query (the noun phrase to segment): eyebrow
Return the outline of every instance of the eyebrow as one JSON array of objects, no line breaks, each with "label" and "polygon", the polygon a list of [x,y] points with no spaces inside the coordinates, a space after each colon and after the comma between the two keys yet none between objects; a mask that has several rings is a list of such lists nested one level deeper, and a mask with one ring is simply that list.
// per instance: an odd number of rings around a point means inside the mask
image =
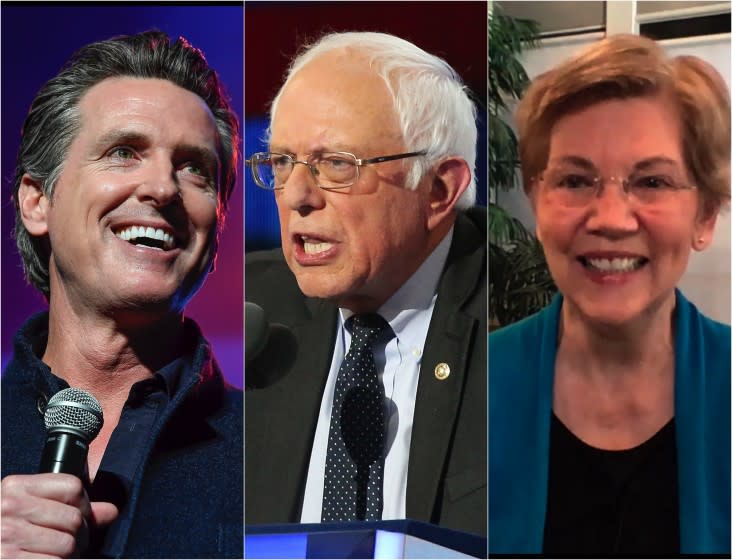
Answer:
[{"label": "eyebrow", "polygon": [[269,152],[283,154],[291,155],[294,153],[286,147],[285,146],[273,145],[268,145],[267,150]]},{"label": "eyebrow", "polygon": [[176,147],[175,152],[184,154],[187,157],[192,157],[202,162],[213,171],[218,174],[220,171],[220,161],[218,155],[207,148],[196,145],[184,144]]},{"label": "eyebrow", "polygon": [[[664,156],[653,156],[635,162],[632,167],[633,171],[642,171],[660,164],[678,167],[678,162],[671,158]],[[590,171],[597,171],[595,164],[590,160],[581,156],[567,155],[559,158],[555,163],[564,164],[571,164]]]},{"label": "eyebrow", "polygon": [[[115,129],[103,134],[97,140],[93,146],[94,154],[111,146],[123,144],[129,144],[134,147],[149,144],[152,142],[149,135],[135,130],[125,129]],[[220,161],[217,153],[203,146],[191,144],[182,144],[175,146],[174,154],[183,154],[187,157],[192,157],[201,161],[213,171],[218,174],[220,171]]]},{"label": "eyebrow", "polygon": [[559,158],[552,163],[557,164],[568,164],[575,165],[584,169],[591,171],[597,171],[596,167],[592,161],[584,157],[571,155],[567,155]]},{"label": "eyebrow", "polygon": [[[306,155],[311,155],[325,153],[337,153],[342,152],[355,154],[358,150],[354,145],[342,145],[335,147],[327,147],[319,144],[317,147],[309,151]],[[285,145],[271,144],[268,148],[269,153],[270,152],[297,156],[296,152],[290,149]]]},{"label": "eyebrow", "polygon": [[668,165],[675,167],[678,167],[678,162],[674,159],[663,156],[654,156],[640,161],[635,163],[633,167],[635,171],[642,171],[659,164]]},{"label": "eyebrow", "polygon": [[126,129],[114,129],[105,133],[96,140],[92,146],[94,153],[105,149],[110,146],[121,144],[141,145],[150,142],[149,136],[138,131]]}]

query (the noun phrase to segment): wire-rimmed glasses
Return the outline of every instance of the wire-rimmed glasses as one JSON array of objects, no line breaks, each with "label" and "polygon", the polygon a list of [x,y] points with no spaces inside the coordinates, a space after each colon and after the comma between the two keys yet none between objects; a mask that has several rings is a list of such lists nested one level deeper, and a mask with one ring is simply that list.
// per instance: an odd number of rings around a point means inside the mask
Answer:
[{"label": "wire-rimmed glasses", "polygon": [[651,165],[637,170],[626,177],[609,176],[605,177],[596,173],[592,170],[573,166],[560,166],[546,169],[538,178],[547,187],[558,203],[568,207],[583,207],[599,196],[607,183],[617,182],[631,201],[642,206],[656,206],[665,204],[673,200],[680,191],[697,189],[695,185],[687,185],[672,166],[655,166]]},{"label": "wire-rimmed glasses", "polygon": [[272,152],[261,152],[253,154],[246,162],[251,171],[255,184],[263,189],[272,190],[282,189],[293,171],[295,164],[302,164],[307,166],[315,179],[319,187],[327,190],[347,188],[358,182],[360,166],[425,155],[427,151],[418,151],[391,155],[380,156],[367,159],[359,159],[353,154],[346,152],[322,152],[309,155],[306,160],[298,160],[291,155]]}]

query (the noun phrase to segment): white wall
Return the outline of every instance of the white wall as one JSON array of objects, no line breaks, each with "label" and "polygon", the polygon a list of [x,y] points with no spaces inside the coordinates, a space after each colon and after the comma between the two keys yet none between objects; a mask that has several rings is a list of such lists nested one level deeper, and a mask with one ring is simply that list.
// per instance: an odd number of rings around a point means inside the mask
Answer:
[{"label": "white wall", "polygon": [[[686,272],[679,283],[680,289],[709,316],[726,323],[730,323],[730,316],[732,276],[731,277],[732,226],[728,209],[719,216],[713,244],[701,253],[693,252]],[[731,57],[729,35],[712,38],[692,38],[672,40],[663,43],[669,53],[674,56],[683,55],[695,55],[713,64],[724,78],[729,86]]]},{"label": "white wall", "polygon": [[[693,252],[689,265],[679,284],[683,292],[707,315],[725,323],[730,323],[732,298],[730,292],[732,284],[731,268],[732,242],[732,227],[729,210],[722,212],[718,220],[714,240],[711,246],[701,253]],[[729,85],[731,60],[730,49],[730,35],[669,40],[662,43],[669,53],[674,56],[685,54],[695,55],[713,64]],[[525,53],[524,65],[531,78],[549,69],[580,50],[587,45],[601,38],[604,34],[599,33],[544,41],[541,48]],[[509,193],[500,193],[498,199],[500,204],[529,227],[534,228],[534,218],[527,199],[518,188]]]}]

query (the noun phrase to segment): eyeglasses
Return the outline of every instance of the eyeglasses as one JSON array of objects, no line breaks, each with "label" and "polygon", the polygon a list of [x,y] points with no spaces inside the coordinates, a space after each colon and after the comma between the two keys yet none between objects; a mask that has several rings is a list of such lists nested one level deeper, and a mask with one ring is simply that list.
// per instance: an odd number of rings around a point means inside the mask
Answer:
[{"label": "eyeglasses", "polygon": [[420,151],[392,155],[388,155],[365,159],[360,159],[348,152],[322,152],[310,155],[306,160],[297,160],[292,155],[269,152],[254,153],[246,162],[251,171],[255,184],[264,189],[271,190],[282,189],[293,171],[295,164],[302,164],[307,166],[315,179],[319,187],[328,190],[350,187],[358,181],[359,175],[359,168],[364,165],[373,164],[425,155],[427,151]]},{"label": "eyeglasses", "polygon": [[612,182],[618,183],[631,201],[642,206],[661,206],[675,199],[680,191],[697,189],[692,185],[686,185],[682,179],[673,171],[666,169],[661,170],[647,169],[633,173],[627,177],[604,177],[593,173],[587,170],[580,170],[562,167],[547,170],[538,177],[539,181],[545,184],[556,199],[558,203],[568,207],[582,207],[587,205],[602,192],[606,184]]}]

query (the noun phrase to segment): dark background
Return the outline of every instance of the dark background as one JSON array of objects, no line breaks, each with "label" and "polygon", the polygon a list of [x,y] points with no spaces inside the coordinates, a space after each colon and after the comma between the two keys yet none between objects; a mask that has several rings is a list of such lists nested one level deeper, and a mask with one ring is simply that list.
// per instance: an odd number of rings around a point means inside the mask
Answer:
[{"label": "dark background", "polygon": [[[391,33],[414,43],[423,49],[444,59],[455,69],[474,94],[479,116],[479,137],[477,167],[478,204],[486,205],[487,166],[486,101],[487,77],[487,2],[259,2],[247,0],[245,6],[245,155],[267,149],[261,140],[268,123],[269,104],[282,84],[287,66],[302,44],[318,38],[327,32],[340,31],[375,31]],[[280,246],[279,227],[273,194],[255,186],[246,169],[245,184],[245,202],[246,251]]]},{"label": "dark background", "polygon": [[[2,163],[0,170],[2,181],[2,219],[0,223],[2,246],[2,278],[1,345],[3,370],[12,353],[12,336],[30,313],[47,308],[42,296],[24,281],[20,259],[11,235],[15,219],[12,198],[12,179],[22,123],[32,100],[39,88],[58,71],[72,53],[85,44],[123,34],[130,34],[156,28],[175,38],[182,35],[193,45],[202,50],[211,66],[219,72],[235,109],[241,118],[243,102],[243,9],[241,5],[227,4],[150,5],[146,4],[15,4],[4,2],[1,7],[1,44],[0,77],[2,84],[0,107],[0,127],[2,131]],[[243,387],[243,293],[243,190],[241,176],[232,197],[218,255],[217,268],[188,306],[186,314],[196,320],[211,343],[227,380],[238,387]]]}]

